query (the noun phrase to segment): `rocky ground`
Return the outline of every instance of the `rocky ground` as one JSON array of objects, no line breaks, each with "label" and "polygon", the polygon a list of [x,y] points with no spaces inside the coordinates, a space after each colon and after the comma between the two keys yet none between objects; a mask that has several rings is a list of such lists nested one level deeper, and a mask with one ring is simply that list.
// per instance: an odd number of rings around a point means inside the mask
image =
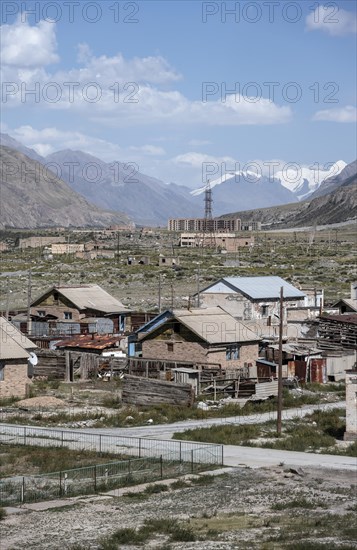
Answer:
[{"label": "rocky ground", "polygon": [[[136,548],[129,541],[117,536],[117,543],[111,537],[116,530],[127,528],[139,529],[147,521],[176,518],[186,531],[179,533],[178,540],[173,542],[170,534],[151,532],[140,547],[164,550],[200,550],[257,549],[272,550],[286,548],[297,550],[333,549],[348,550],[356,547],[357,476],[345,471],[331,471],[320,468],[297,470],[281,466],[257,470],[246,468],[235,468],[210,478],[203,476],[200,483],[190,482],[182,487],[170,485],[169,490],[158,494],[143,493],[143,486],[113,491],[109,494],[85,497],[56,502],[52,509],[49,502],[23,506],[20,512],[9,509],[6,517],[0,524],[0,550],[49,550],[53,549],[80,550],[113,550],[117,548]],[[137,495],[129,497],[124,495],[129,489]]]}]

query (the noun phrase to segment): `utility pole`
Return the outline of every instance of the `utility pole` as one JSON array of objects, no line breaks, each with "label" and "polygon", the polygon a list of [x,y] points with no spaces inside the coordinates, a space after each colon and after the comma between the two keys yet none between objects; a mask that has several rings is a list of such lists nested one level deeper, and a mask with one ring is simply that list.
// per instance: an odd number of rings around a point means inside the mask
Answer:
[{"label": "utility pole", "polygon": [[197,276],[196,274],[197,282],[197,308],[200,308],[200,265],[198,262]]},{"label": "utility pole", "polygon": [[118,230],[117,235],[117,262],[119,265],[120,251],[120,233]]},{"label": "utility pole", "polygon": [[28,273],[28,280],[27,305],[27,334],[30,335],[32,331],[31,320],[31,316],[30,312],[31,306],[31,300],[32,280],[32,275],[31,268]]},{"label": "utility pole", "polygon": [[161,313],[161,274],[159,274],[159,278],[158,295],[158,305],[159,313]]},{"label": "utility pole", "polygon": [[171,310],[173,310],[174,306],[174,298],[173,283],[171,283]]},{"label": "utility pole", "polygon": [[283,307],[283,287],[281,287],[280,292],[280,308],[279,331],[279,348],[278,371],[278,399],[277,422],[277,434],[281,436],[282,424],[282,392],[283,388],[282,379],[282,360],[283,354],[282,350],[283,340],[283,316],[284,312]]},{"label": "utility pole", "polygon": [[9,297],[10,293],[9,282],[9,277],[7,277],[6,294],[6,312],[5,317],[7,321],[9,318]]}]

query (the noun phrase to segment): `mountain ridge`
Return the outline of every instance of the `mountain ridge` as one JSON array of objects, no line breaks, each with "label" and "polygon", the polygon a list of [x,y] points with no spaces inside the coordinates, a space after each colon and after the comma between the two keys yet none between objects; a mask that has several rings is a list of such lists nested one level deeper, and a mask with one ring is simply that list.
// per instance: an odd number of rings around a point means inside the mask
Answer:
[{"label": "mountain ridge", "polygon": [[62,226],[64,227],[97,226],[105,227],[112,224],[129,222],[128,216],[122,213],[105,211],[91,204],[83,197],[75,192],[62,180],[44,168],[43,164],[29,157],[20,151],[2,145],[0,146],[2,162],[1,179],[0,228],[11,227],[26,228]]}]

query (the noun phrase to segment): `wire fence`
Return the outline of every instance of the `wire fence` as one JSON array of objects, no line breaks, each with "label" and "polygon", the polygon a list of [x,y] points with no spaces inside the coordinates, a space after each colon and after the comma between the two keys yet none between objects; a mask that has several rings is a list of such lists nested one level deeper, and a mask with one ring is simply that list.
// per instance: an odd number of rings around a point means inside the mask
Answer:
[{"label": "wire fence", "polygon": [[223,464],[223,445],[218,445],[172,440],[161,440],[120,436],[55,429],[8,425],[0,425],[0,440],[1,444],[49,447],[64,447],[78,451],[93,451],[99,454],[109,453],[126,457],[118,461],[46,474],[38,475],[5,477],[0,480],[0,505],[5,506],[99,492],[186,474],[199,472],[210,466],[218,466]]},{"label": "wire fence", "polygon": [[18,445],[32,445],[44,447],[65,447],[75,450],[93,451],[99,453],[109,453],[121,455],[134,456],[139,458],[146,457],[158,458],[163,457],[164,460],[186,462],[192,462],[206,464],[219,465],[223,464],[223,446],[218,444],[198,443],[188,441],[170,440],[164,440],[116,435],[92,432],[75,431],[12,425],[0,424],[0,442]]},{"label": "wire fence", "polygon": [[0,506],[8,506],[29,503],[108,491],[120,488],[179,476],[189,473],[197,473],[205,469],[205,465],[195,463],[166,461],[161,458],[137,458],[102,464],[40,475],[8,477],[0,480]]}]

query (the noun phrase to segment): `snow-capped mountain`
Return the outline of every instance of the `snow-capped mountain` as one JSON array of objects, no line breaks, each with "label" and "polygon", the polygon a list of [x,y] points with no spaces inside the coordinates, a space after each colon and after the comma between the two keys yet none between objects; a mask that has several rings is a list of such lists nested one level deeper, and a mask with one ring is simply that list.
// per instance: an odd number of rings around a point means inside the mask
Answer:
[{"label": "snow-capped mountain", "polygon": [[292,166],[288,169],[284,169],[276,172],[275,177],[280,180],[281,184],[292,192],[297,196],[298,200],[302,200],[306,198],[311,194],[316,191],[325,180],[333,176],[337,176],[347,165],[343,160],[340,160],[331,165],[330,164],[321,166],[317,163],[309,167],[296,165],[296,169]]},{"label": "snow-capped mountain", "polygon": [[[291,163],[284,166],[280,170],[272,171],[270,177],[251,171],[229,171],[214,180],[210,181],[210,186],[214,191],[214,202],[219,205],[218,210],[225,207],[223,203],[230,203],[236,193],[243,205],[248,204],[247,208],[270,206],[305,200],[313,193],[327,180],[341,173],[347,165],[342,159],[330,165],[320,165],[316,163],[309,167]],[[193,197],[197,197],[205,192],[206,186],[202,186],[190,192]]]}]

